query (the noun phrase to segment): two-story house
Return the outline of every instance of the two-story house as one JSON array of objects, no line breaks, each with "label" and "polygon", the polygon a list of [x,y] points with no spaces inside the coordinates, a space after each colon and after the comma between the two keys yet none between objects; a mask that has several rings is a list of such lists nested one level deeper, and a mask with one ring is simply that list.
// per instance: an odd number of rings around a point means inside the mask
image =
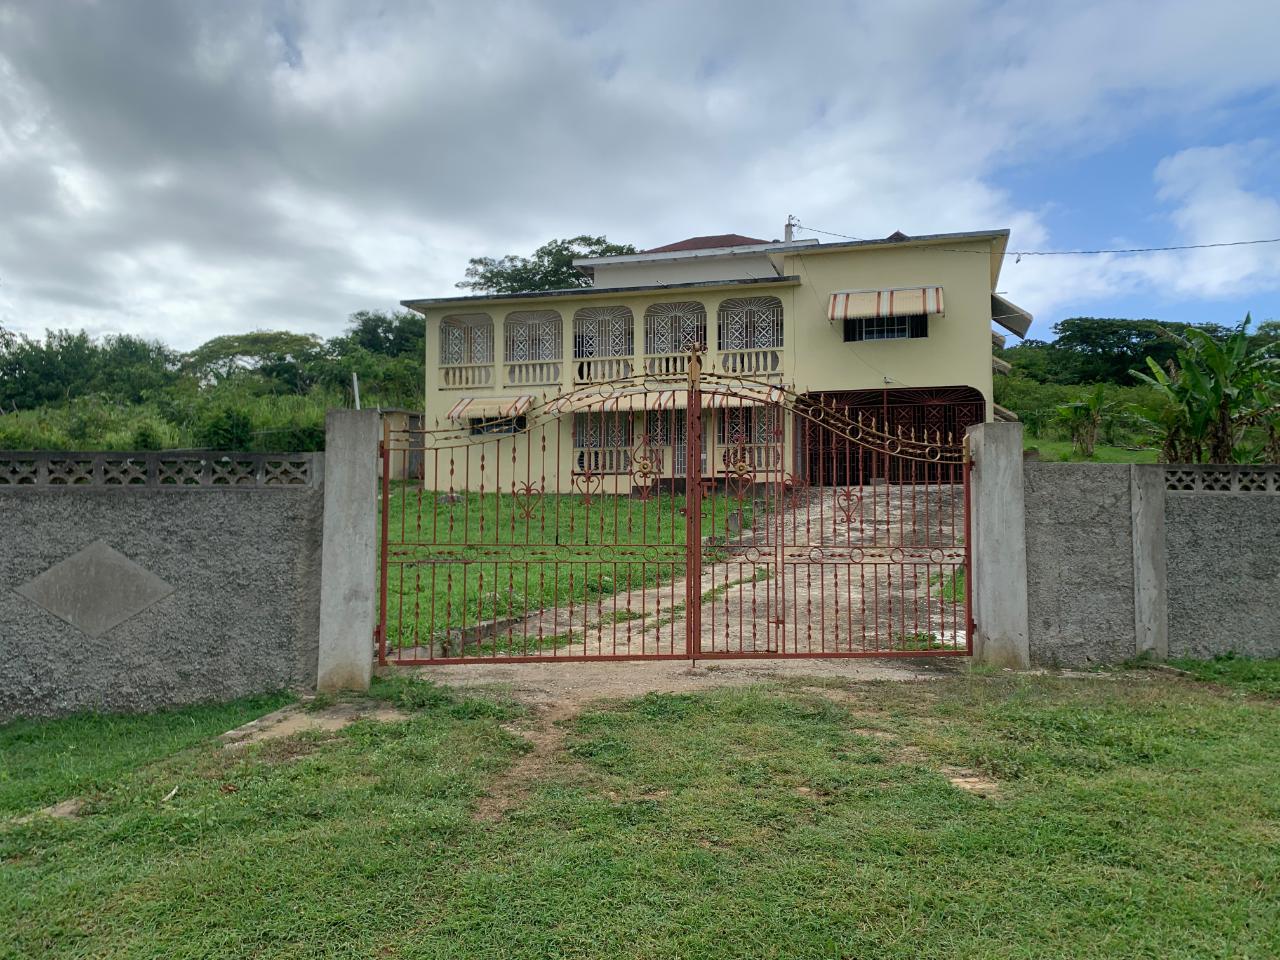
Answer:
[{"label": "two-story house", "polygon": [[[671,387],[687,374],[691,346],[705,348],[705,368],[721,376],[721,393],[709,389],[703,404],[702,474],[713,478],[724,466],[718,450],[756,446],[754,468],[761,472],[804,472],[806,456],[797,433],[777,421],[788,414],[779,397],[837,405],[891,433],[938,436],[958,444],[968,424],[994,418],[992,345],[1004,342],[992,323],[1023,337],[1032,317],[995,292],[1008,238],[1007,229],[862,241],[766,241],[732,234],[694,238],[637,254],[576,260],[593,285],[559,291],[404,300],[402,304],[426,316],[426,417],[469,435],[520,434],[528,416],[557,417],[553,486],[569,491],[575,473],[612,476],[611,490],[628,491],[634,449],[640,440],[660,450],[664,477],[684,473],[684,417],[671,413],[687,394]],[[529,456],[512,442],[512,460]]]}]

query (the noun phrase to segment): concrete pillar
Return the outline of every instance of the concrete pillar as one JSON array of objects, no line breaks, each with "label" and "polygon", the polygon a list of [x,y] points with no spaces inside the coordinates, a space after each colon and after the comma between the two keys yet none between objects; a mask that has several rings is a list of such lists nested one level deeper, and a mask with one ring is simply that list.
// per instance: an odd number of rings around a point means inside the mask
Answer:
[{"label": "concrete pillar", "polygon": [[1165,465],[1135,465],[1131,466],[1131,504],[1135,625],[1135,652],[1139,655],[1146,654],[1163,660],[1168,654],[1168,617],[1165,527]]},{"label": "concrete pillar", "polygon": [[325,479],[317,691],[367,690],[370,682],[378,592],[378,477],[377,454],[381,430],[379,413],[375,411],[331,410],[326,419]]},{"label": "concrete pillar", "polygon": [[972,425],[967,432],[970,451],[973,458],[970,519],[973,605],[975,623],[974,660],[995,666],[1024,669],[1030,666],[1022,424],[997,422]]}]

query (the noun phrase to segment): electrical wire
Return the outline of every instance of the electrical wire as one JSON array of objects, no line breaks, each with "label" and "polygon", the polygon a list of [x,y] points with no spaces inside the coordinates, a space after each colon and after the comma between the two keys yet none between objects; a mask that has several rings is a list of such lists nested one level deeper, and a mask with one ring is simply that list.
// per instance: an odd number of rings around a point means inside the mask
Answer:
[{"label": "electrical wire", "polygon": [[[999,253],[976,250],[938,248],[930,248],[938,252],[950,252],[994,256],[1016,257],[1031,256],[1073,256],[1167,252],[1203,249],[1222,248],[1280,243],[1280,237],[1263,239],[1166,246],[1096,249],[1054,250],[1009,250]],[[859,242],[877,242],[877,241],[810,227],[802,224],[797,224],[796,228],[811,232]]]}]

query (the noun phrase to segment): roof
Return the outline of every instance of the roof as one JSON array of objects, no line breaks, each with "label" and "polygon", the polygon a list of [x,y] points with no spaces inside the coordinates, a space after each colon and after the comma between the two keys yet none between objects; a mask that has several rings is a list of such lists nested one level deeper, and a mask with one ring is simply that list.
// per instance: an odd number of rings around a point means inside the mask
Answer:
[{"label": "roof", "polygon": [[769,242],[761,239],[731,233],[729,234],[700,236],[653,248],[642,252],[647,253],[661,253],[763,244]]},{"label": "roof", "polygon": [[744,286],[798,286],[801,278],[797,275],[756,278],[734,279],[722,279],[657,285],[650,284],[605,288],[592,286],[512,293],[471,295],[459,297],[406,299],[399,302],[402,306],[419,311],[426,308],[457,304],[464,305],[498,301],[514,301],[569,297],[586,298],[638,293],[649,294],[686,290],[714,288],[730,288]]}]

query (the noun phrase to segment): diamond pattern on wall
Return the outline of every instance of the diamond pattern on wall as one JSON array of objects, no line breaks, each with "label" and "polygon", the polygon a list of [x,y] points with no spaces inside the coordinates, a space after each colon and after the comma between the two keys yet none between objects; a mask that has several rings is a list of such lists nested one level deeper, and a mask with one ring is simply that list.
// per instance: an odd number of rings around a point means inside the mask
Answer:
[{"label": "diamond pattern on wall", "polygon": [[16,592],[91,637],[98,637],[173,593],[174,587],[99,539],[58,563],[30,581],[16,588]]}]

